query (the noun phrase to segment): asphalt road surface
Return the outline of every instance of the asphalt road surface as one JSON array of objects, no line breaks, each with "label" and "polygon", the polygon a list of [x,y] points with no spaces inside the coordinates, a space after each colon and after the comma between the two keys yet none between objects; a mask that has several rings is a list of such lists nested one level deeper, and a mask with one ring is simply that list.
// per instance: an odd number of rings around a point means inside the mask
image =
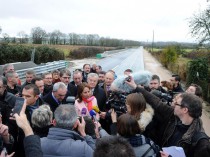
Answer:
[{"label": "asphalt road surface", "polygon": [[143,47],[139,47],[141,48],[122,50],[124,51],[113,54],[110,55],[105,58],[98,61],[97,64],[102,66],[103,70],[106,71],[110,70],[111,69],[115,71],[117,75],[123,75],[124,70],[128,69],[128,68],[133,70],[133,72],[138,72],[136,71],[144,70],[143,49],[144,51]]}]

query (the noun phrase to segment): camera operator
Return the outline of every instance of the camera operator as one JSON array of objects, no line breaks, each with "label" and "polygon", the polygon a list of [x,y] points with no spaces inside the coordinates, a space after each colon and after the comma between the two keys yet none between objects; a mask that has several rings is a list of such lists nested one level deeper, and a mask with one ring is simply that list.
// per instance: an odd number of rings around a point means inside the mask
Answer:
[{"label": "camera operator", "polygon": [[152,75],[151,80],[149,84],[149,88],[147,87],[144,88],[153,94],[159,97],[159,99],[160,97],[162,101],[167,103],[169,106],[172,101],[173,97],[173,93],[169,91],[166,91],[160,84],[160,77],[157,75]]}]

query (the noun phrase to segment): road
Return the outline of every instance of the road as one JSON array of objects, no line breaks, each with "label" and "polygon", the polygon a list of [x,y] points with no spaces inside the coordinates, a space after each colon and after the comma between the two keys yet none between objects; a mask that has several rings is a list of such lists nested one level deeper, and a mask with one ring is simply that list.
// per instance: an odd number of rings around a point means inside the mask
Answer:
[{"label": "road", "polygon": [[[123,75],[123,71],[128,68],[130,68],[135,72],[139,70],[145,70],[149,71],[153,74],[155,74],[159,75],[160,79],[163,80],[169,80],[172,74],[172,73],[161,65],[151,54],[146,51],[141,47],[136,49],[131,49],[110,55],[107,57],[103,59],[93,59],[75,60],[74,63],[78,65],[72,68],[82,68],[83,63],[87,63],[91,64],[95,63],[102,66],[103,70],[108,71],[106,70],[113,69],[117,74],[118,75]],[[204,128],[208,136],[210,136],[210,127],[208,127],[210,123],[210,120],[207,115],[205,111],[204,110],[201,118],[202,118]]]},{"label": "road", "polygon": [[144,70],[143,50],[143,47],[140,47],[140,48],[124,50],[124,51],[118,53],[112,54],[103,59],[100,60],[97,64],[102,66],[104,71],[107,71],[111,69],[115,71],[117,75],[123,75],[124,70],[129,68],[133,70],[133,72],[138,72],[136,71]]}]

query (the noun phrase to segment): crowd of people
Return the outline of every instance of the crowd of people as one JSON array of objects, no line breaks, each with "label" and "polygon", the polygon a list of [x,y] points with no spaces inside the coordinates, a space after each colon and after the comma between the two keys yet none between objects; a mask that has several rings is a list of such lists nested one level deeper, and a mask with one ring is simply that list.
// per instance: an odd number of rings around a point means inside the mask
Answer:
[{"label": "crowd of people", "polygon": [[[52,157],[56,156],[95,157],[139,157],[160,156],[165,157],[174,156],[169,152],[161,150],[164,147],[169,147],[174,146],[182,148],[186,157],[197,157],[210,156],[210,147],[209,138],[204,131],[201,118],[202,112],[202,88],[196,84],[192,84],[184,91],[181,85],[179,75],[172,75],[169,81],[161,81],[158,75],[155,74],[151,76],[148,84],[138,84],[135,80],[132,69],[125,69],[123,76],[122,87],[125,83],[133,91],[129,92],[118,91],[114,86],[115,81],[117,81],[118,77],[113,70],[103,71],[100,65],[92,64],[84,64],[81,69],[77,69],[71,73],[69,69],[56,70],[42,74],[42,76],[36,76],[36,73],[32,70],[27,71],[25,75],[25,82],[21,82],[14,68],[13,64],[6,64],[3,68],[4,72],[0,79],[0,157],[26,157]],[[13,112],[20,97],[24,98],[22,105],[19,113]]]}]

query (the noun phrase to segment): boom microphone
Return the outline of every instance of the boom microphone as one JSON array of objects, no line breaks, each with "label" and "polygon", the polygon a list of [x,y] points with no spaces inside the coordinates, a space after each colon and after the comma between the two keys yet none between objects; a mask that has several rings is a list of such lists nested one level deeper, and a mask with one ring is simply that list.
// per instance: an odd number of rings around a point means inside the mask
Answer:
[{"label": "boom microphone", "polygon": [[[129,81],[129,77],[127,76],[120,76],[115,80],[114,81],[111,86],[111,90],[114,91],[118,91],[130,93],[133,89],[127,84],[126,85],[125,80]],[[148,71],[139,71],[141,72],[137,72],[130,75],[133,77],[134,81],[137,85],[141,85],[146,86],[148,85],[151,79],[152,74]]]}]

